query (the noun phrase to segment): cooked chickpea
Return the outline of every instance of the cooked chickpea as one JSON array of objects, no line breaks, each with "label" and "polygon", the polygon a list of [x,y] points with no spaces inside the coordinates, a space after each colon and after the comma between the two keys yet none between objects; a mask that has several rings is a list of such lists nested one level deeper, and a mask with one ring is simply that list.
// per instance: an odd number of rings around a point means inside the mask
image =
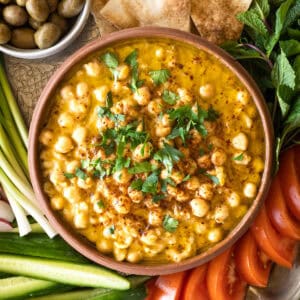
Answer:
[{"label": "cooked chickpea", "polygon": [[190,200],[190,195],[186,192],[182,190],[179,189],[178,192],[177,192],[175,197],[176,201],[181,202],[185,202],[189,200]]},{"label": "cooked chickpea", "polygon": [[151,98],[151,94],[149,88],[145,86],[138,88],[137,92],[134,93],[134,98],[137,102],[139,105],[144,106],[149,104]]},{"label": "cooked chickpea", "polygon": [[88,214],[85,212],[78,212],[78,213],[74,215],[74,226],[79,229],[84,229],[88,227]]},{"label": "cooked chickpea", "polygon": [[75,114],[78,118],[82,118],[87,112],[87,105],[85,105],[79,102],[78,100],[73,99],[69,101],[69,108],[71,112]]},{"label": "cooked chickpea", "polygon": [[148,105],[147,106],[148,112],[153,115],[157,116],[162,110],[163,106],[162,101],[160,98],[156,98],[156,99],[150,101]]},{"label": "cooked chickpea", "polygon": [[261,157],[258,156],[254,158],[252,162],[252,166],[256,173],[257,172],[259,173],[263,171],[265,166],[264,163],[264,162]]},{"label": "cooked chickpea", "polygon": [[72,139],[79,145],[84,143],[87,135],[87,129],[84,127],[78,127],[75,129],[74,130],[72,134]]},{"label": "cooked chickpea", "polygon": [[76,86],[76,93],[77,97],[81,98],[83,97],[87,97],[89,93],[89,87],[87,83],[85,82],[79,82]]},{"label": "cooked chickpea", "polygon": [[153,147],[151,143],[149,142],[148,142],[144,144],[139,144],[134,150],[132,156],[133,160],[137,161],[141,161],[146,159],[150,157]]},{"label": "cooked chickpea", "polygon": [[62,184],[66,179],[62,171],[57,169],[55,169],[51,171],[49,178],[52,183],[56,186],[58,186]]},{"label": "cooked chickpea", "polygon": [[113,128],[115,125],[113,121],[114,120],[112,120],[106,116],[102,117],[97,120],[96,126],[98,129],[98,130],[103,132],[107,130],[108,129]]},{"label": "cooked chickpea", "polygon": [[229,210],[227,206],[225,205],[219,205],[221,206],[217,206],[215,210],[214,217],[215,221],[218,223],[224,223],[224,221],[228,218],[229,214]]},{"label": "cooked chickpea", "polygon": [[171,133],[171,127],[169,127],[157,126],[155,130],[156,136],[161,137],[165,137]]},{"label": "cooked chickpea", "polygon": [[176,187],[172,186],[168,184],[167,186],[167,190],[168,194],[174,197],[176,197],[179,191],[180,190]]},{"label": "cooked chickpea", "polygon": [[42,144],[46,146],[50,146],[50,145],[53,141],[54,136],[52,131],[44,129],[41,133],[39,137],[39,140]]},{"label": "cooked chickpea", "polygon": [[118,80],[124,80],[128,78],[130,70],[129,66],[125,64],[120,64],[117,68],[118,76]]},{"label": "cooked chickpea", "polygon": [[93,90],[93,93],[95,97],[103,107],[104,105],[105,107],[106,103],[107,95],[109,91],[109,87],[107,85],[103,85],[98,87]]},{"label": "cooked chickpea", "polygon": [[172,120],[170,118],[169,114],[165,114],[161,117],[159,117],[159,123],[164,127],[168,127],[172,125]]},{"label": "cooked chickpea", "polygon": [[190,104],[193,100],[193,99],[191,95],[186,89],[182,88],[178,88],[177,91],[178,94],[180,98],[180,103],[183,104]]},{"label": "cooked chickpea", "polygon": [[169,176],[175,183],[176,185],[181,183],[183,180],[185,176],[185,174],[181,173],[183,172],[173,170]]},{"label": "cooked chickpea", "polygon": [[205,183],[201,184],[197,192],[198,195],[202,198],[206,200],[211,200],[213,198],[214,194],[214,188],[212,184],[210,183]]},{"label": "cooked chickpea", "polygon": [[155,50],[155,54],[157,58],[162,58],[164,55],[164,49],[160,47]]},{"label": "cooked chickpea", "polygon": [[238,91],[236,95],[236,97],[237,101],[244,105],[247,105],[250,99],[250,96],[248,92],[246,91]]},{"label": "cooked chickpea", "polygon": [[73,87],[71,85],[67,85],[63,87],[60,92],[61,97],[65,100],[69,100],[75,97],[73,90]]},{"label": "cooked chickpea", "polygon": [[240,199],[241,201],[239,194],[235,192],[231,192],[227,198],[227,200],[226,198],[228,205],[229,203],[229,206],[234,208],[239,206],[240,204]]},{"label": "cooked chickpea", "polygon": [[196,145],[200,144],[200,143],[202,140],[202,138],[200,134],[196,129],[192,129],[191,131],[190,129],[189,135],[190,137],[189,138],[192,144]]},{"label": "cooked chickpea", "polygon": [[203,217],[207,214],[209,210],[209,206],[208,204],[204,199],[197,197],[190,201],[190,205],[192,210],[193,215],[194,215],[198,217]]},{"label": "cooked chickpea", "polygon": [[83,66],[85,70],[87,75],[92,77],[96,77],[100,75],[101,69],[101,65],[100,67],[99,61],[98,63],[95,59],[95,61],[91,62],[88,63]]},{"label": "cooked chickpea", "polygon": [[158,238],[158,237],[155,231],[150,229],[148,230],[143,232],[143,235],[141,237],[141,242],[149,246],[151,246],[155,245]]},{"label": "cooked chickpea", "polygon": [[132,174],[130,174],[126,168],[125,168],[121,169],[121,170],[114,173],[113,176],[114,179],[117,183],[124,184],[128,183],[131,179],[132,178]]},{"label": "cooked chickpea", "polygon": [[69,186],[65,188],[64,187],[63,194],[64,198],[69,202],[72,203],[79,202],[81,197],[81,193],[80,193],[78,188],[75,186]]},{"label": "cooked chickpea", "polygon": [[197,163],[200,168],[205,169],[210,169],[212,165],[212,163],[209,155],[204,155],[202,156],[197,159]]},{"label": "cooked chickpea", "polygon": [[51,207],[55,210],[62,210],[64,208],[65,204],[65,200],[61,197],[58,196],[56,197],[51,198]]},{"label": "cooked chickpea", "polygon": [[246,114],[244,114],[246,113],[242,114],[242,120],[243,120],[246,127],[247,128],[249,129],[252,128],[253,124],[253,120]]},{"label": "cooked chickpea", "polygon": [[162,224],[163,220],[163,214],[161,209],[159,208],[154,208],[150,210],[148,216],[148,223],[153,226],[160,226]]},{"label": "cooked chickpea", "polygon": [[204,125],[206,129],[209,134],[215,133],[216,129],[217,129],[218,123],[215,121],[207,121],[207,120],[203,122]]},{"label": "cooked chickpea", "polygon": [[243,165],[247,165],[251,162],[251,158],[252,159],[250,155],[245,152],[238,152],[234,154],[232,158],[235,164]]},{"label": "cooked chickpea", "polygon": [[97,240],[96,245],[97,249],[103,253],[108,254],[112,252],[113,250],[113,242],[112,240],[107,238],[101,237],[101,238]]},{"label": "cooked chickpea", "polygon": [[67,153],[71,151],[74,147],[71,138],[67,136],[59,136],[56,142],[54,148],[55,146],[55,151],[59,152],[60,153]]},{"label": "cooked chickpea", "polygon": [[124,214],[128,214],[130,211],[131,205],[131,201],[129,197],[122,195],[119,196],[112,199],[112,204],[114,208],[118,213],[123,215]]},{"label": "cooked chickpea", "polygon": [[128,195],[132,201],[132,202],[136,203],[140,203],[143,200],[144,196],[142,191],[140,191],[133,189],[130,187],[128,189]]},{"label": "cooked chickpea", "polygon": [[235,136],[232,140],[232,144],[235,149],[244,151],[247,150],[249,141],[248,142],[248,138],[246,134],[242,132],[241,132]]},{"label": "cooked chickpea", "polygon": [[250,198],[254,198],[256,196],[257,192],[257,187],[254,183],[250,182],[249,182],[244,185],[244,187],[243,192],[245,197]]},{"label": "cooked chickpea", "polygon": [[215,150],[214,150],[211,156],[211,160],[214,165],[217,166],[221,166],[225,164],[227,157],[226,152],[221,149],[217,149]]},{"label": "cooked chickpea", "polygon": [[194,176],[191,177],[191,178],[186,181],[185,186],[188,190],[197,190],[200,186],[200,182],[198,177]]},{"label": "cooked chickpea", "polygon": [[65,112],[66,113],[61,113],[58,118],[58,123],[60,127],[65,128],[69,128],[73,127],[74,123],[74,119],[73,118],[69,113]]},{"label": "cooked chickpea", "polygon": [[113,250],[114,258],[118,261],[122,261],[126,258],[127,254],[127,249],[120,249],[116,247],[115,246]]},{"label": "cooked chickpea", "polygon": [[223,236],[222,229],[220,228],[215,228],[211,229],[208,233],[208,236],[207,237],[210,242],[215,243],[219,242],[222,238]]},{"label": "cooked chickpea", "polygon": [[215,174],[218,179],[219,183],[220,186],[224,186],[227,178],[227,176],[225,172],[224,167],[220,166],[222,167],[216,167],[215,170]]},{"label": "cooked chickpea", "polygon": [[208,83],[207,84],[200,86],[199,91],[200,96],[204,99],[208,99],[212,98],[215,94],[215,89],[213,85]]},{"label": "cooked chickpea", "polygon": [[253,105],[247,105],[246,108],[246,112],[249,116],[251,118],[255,118],[257,114],[257,110],[255,106]]},{"label": "cooked chickpea", "polygon": [[135,248],[133,247],[129,249],[127,255],[126,260],[132,263],[136,263],[140,261],[142,258],[142,249],[138,248]]},{"label": "cooked chickpea", "polygon": [[194,222],[194,230],[196,234],[203,234],[207,231],[207,227],[206,223],[202,222]]}]

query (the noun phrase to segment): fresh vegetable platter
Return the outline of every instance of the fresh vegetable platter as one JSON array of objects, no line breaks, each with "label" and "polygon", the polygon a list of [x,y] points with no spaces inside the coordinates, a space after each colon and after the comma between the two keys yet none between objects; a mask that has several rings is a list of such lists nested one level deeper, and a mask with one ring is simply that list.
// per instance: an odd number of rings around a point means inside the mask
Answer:
[{"label": "fresh vegetable platter", "polygon": [[[246,25],[239,42],[226,42],[221,46],[238,60],[256,80],[264,95],[270,109],[275,130],[276,144],[276,162],[274,170],[274,178],[266,201],[255,221],[238,243],[210,262],[192,270],[154,278],[139,276],[125,276],[93,264],[76,252],[57,236],[38,206],[29,180],[27,158],[28,132],[14,95],[18,95],[22,108],[26,107],[24,102],[34,94],[37,101],[40,90],[56,66],[69,52],[65,53],[54,61],[48,60],[35,63],[31,63],[6,57],[6,70],[3,57],[0,66],[0,182],[3,189],[0,204],[0,299],[101,299],[145,299],[149,300],[196,299],[282,299],[295,300],[299,298],[299,285],[300,271],[298,265],[297,250],[300,237],[300,145],[300,98],[300,0],[254,0],[250,9],[237,17]],[[82,38],[76,47],[97,36],[94,25],[90,22]],[[22,91],[22,84],[28,84],[33,71],[35,78],[39,77],[42,69],[43,74],[40,85],[27,86]],[[28,109],[24,111],[28,115]]]}]

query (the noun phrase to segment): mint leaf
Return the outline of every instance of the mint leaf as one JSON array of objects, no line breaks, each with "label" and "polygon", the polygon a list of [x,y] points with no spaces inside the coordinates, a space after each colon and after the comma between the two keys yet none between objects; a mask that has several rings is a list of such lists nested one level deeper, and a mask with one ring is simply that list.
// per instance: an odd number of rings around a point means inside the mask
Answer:
[{"label": "mint leaf", "polygon": [[295,101],[290,110],[290,112],[286,120],[285,125],[287,125],[287,128],[284,130],[286,131],[288,130],[289,132],[296,129],[300,128],[300,96],[298,96],[298,97]]},{"label": "mint leaf", "polygon": [[284,2],[283,2],[276,12],[275,29],[274,33],[271,35],[266,45],[267,55],[269,56],[271,53],[273,49],[279,40],[280,37],[283,29],[286,16],[291,5],[293,4],[294,0],[288,0]]},{"label": "mint leaf", "polygon": [[136,163],[133,167],[128,170],[129,173],[132,174],[144,173],[148,172],[153,171],[153,167],[151,163],[149,162],[139,162],[141,163]]},{"label": "mint leaf", "polygon": [[295,80],[295,91],[298,92],[300,91],[300,55],[298,55],[294,61],[293,66],[293,68],[295,72],[296,77]]},{"label": "mint leaf", "polygon": [[261,18],[262,19],[266,19],[268,16],[270,12],[270,8],[269,1],[267,0],[255,0],[252,5],[252,8],[258,13]]},{"label": "mint leaf", "polygon": [[169,79],[170,75],[171,75],[169,70],[167,69],[161,69],[159,70],[154,70],[149,72],[149,74],[151,77],[155,85],[163,84],[165,82]]},{"label": "mint leaf", "polygon": [[267,37],[268,33],[268,32],[267,28],[258,12],[254,9],[251,9],[247,11],[239,14],[237,15],[237,19],[254,30],[255,32],[260,34],[264,37]]},{"label": "mint leaf", "polygon": [[168,90],[164,90],[162,95],[162,99],[167,103],[171,105],[174,105],[177,101],[178,99],[179,101],[179,96],[173,92],[172,92]]},{"label": "mint leaf", "polygon": [[167,231],[173,233],[171,232],[175,232],[179,224],[178,219],[177,221],[174,217],[173,219],[170,215],[165,215],[163,222],[163,228]]},{"label": "mint leaf", "polygon": [[119,64],[118,59],[116,55],[117,54],[115,54],[111,52],[108,52],[104,54],[101,57],[101,59],[108,68],[113,69],[117,68]]},{"label": "mint leaf", "polygon": [[295,1],[295,4],[291,7],[287,13],[284,24],[283,29],[284,30],[293,24],[299,17],[300,19],[300,3],[299,1]]},{"label": "mint leaf", "polygon": [[64,175],[67,179],[71,179],[75,177],[76,176],[72,173],[64,173]]},{"label": "mint leaf", "polygon": [[85,180],[87,178],[87,174],[82,170],[79,168],[77,168],[75,174],[77,177],[83,180]]},{"label": "mint leaf", "polygon": [[300,41],[299,41],[292,39],[290,40],[280,41],[279,43],[282,50],[286,55],[287,57],[295,55],[300,54]]}]

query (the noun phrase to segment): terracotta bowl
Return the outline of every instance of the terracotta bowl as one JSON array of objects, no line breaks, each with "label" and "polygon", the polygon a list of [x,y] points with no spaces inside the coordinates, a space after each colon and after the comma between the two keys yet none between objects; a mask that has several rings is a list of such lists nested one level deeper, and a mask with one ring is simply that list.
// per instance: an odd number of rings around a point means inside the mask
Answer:
[{"label": "terracotta bowl", "polygon": [[[116,270],[126,273],[145,275],[152,275],[167,274],[185,270],[205,263],[213,258],[235,243],[245,232],[253,221],[259,210],[262,205],[270,184],[273,158],[273,131],[271,119],[263,97],[259,89],[253,80],[243,67],[224,51],[218,47],[202,39],[198,36],[176,30],[154,27],[148,27],[144,28],[134,28],[117,32],[96,40],[86,45],[66,60],[54,74],[49,81],[41,95],[38,103],[35,109],[30,129],[29,154],[29,158],[30,174],[34,190],[40,205],[51,223],[64,240],[84,256],[97,263]],[[201,254],[185,260],[179,263],[172,263],[156,265],[135,264],[126,262],[118,262],[113,259],[98,252],[94,245],[74,231],[57,213],[52,210],[47,196],[43,191],[43,184],[39,158],[39,143],[38,138],[42,127],[47,119],[47,115],[51,106],[51,97],[60,83],[71,69],[89,55],[94,52],[107,47],[115,43],[138,38],[167,38],[186,43],[205,51],[215,56],[236,75],[248,90],[254,100],[258,109],[265,133],[265,166],[260,187],[256,198],[246,214],[237,226],[229,233],[227,237],[213,247]]]}]

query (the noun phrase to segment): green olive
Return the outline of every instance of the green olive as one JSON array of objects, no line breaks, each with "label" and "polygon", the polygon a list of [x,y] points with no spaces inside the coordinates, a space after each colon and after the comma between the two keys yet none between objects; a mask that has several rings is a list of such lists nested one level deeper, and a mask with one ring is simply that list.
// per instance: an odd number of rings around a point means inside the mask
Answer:
[{"label": "green olive", "polygon": [[82,9],[85,2],[84,0],[63,0],[59,3],[58,8],[58,14],[63,17],[67,18],[71,18],[79,14]]},{"label": "green olive", "polygon": [[50,12],[54,12],[57,8],[58,4],[58,0],[47,0],[48,5]]},{"label": "green olive", "polygon": [[26,5],[27,0],[16,0],[16,3],[17,5],[25,7]]},{"label": "green olive", "polygon": [[62,33],[65,33],[67,31],[68,27],[68,23],[66,19],[60,16],[56,13],[52,13],[50,16],[49,21],[54,24],[55,24],[60,28]]},{"label": "green olive", "polygon": [[0,23],[0,44],[6,44],[11,38],[11,32],[9,28],[6,24]]},{"label": "green olive", "polygon": [[24,25],[27,21],[28,19],[28,15],[24,8],[21,7],[17,5],[7,5],[3,10],[3,17],[6,22],[10,25],[15,26],[20,26]]},{"label": "green olive", "polygon": [[36,30],[44,24],[44,22],[41,22],[37,21],[31,17],[30,16],[28,22],[31,27]]},{"label": "green olive", "polygon": [[18,48],[25,49],[31,49],[36,48],[36,45],[34,41],[34,30],[29,28],[19,28],[13,30],[12,33],[11,41],[10,41],[12,45]]},{"label": "green olive", "polygon": [[41,49],[43,49],[48,48],[52,46],[57,42],[61,35],[61,31],[59,27],[52,23],[48,22],[44,24],[35,32],[34,37],[35,42],[37,46]]},{"label": "green olive", "polygon": [[37,21],[42,22],[46,21],[49,15],[49,8],[46,0],[27,0],[26,4],[26,8],[28,13],[31,17]]}]

